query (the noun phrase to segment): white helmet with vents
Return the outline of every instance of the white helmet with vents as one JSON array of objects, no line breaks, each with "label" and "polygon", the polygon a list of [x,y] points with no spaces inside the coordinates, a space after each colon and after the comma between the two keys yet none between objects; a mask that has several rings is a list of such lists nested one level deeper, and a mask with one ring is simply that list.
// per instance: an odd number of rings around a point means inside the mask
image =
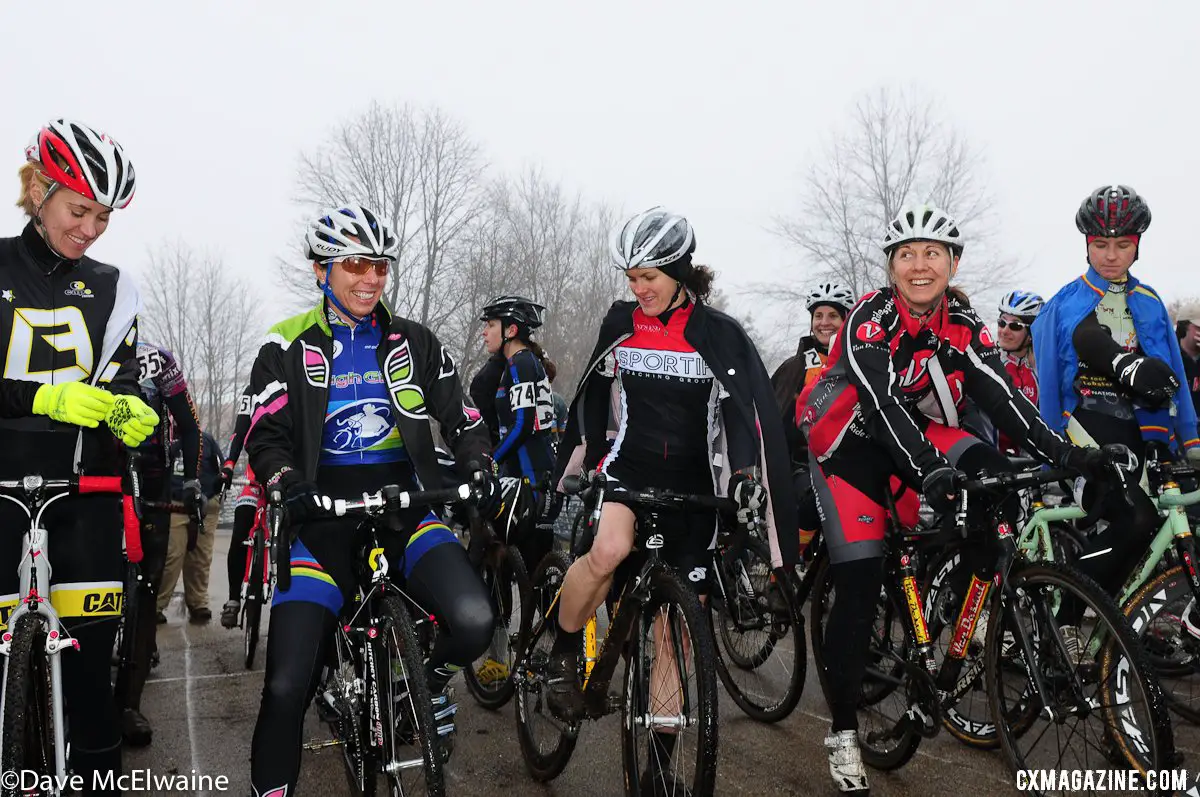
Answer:
[{"label": "white helmet with vents", "polygon": [[843,315],[849,312],[855,301],[852,291],[848,288],[838,283],[830,282],[824,282],[815,286],[805,294],[806,308],[811,312],[819,305],[830,305],[841,309]]},{"label": "white helmet with vents", "polygon": [[904,209],[888,224],[882,246],[885,253],[889,255],[897,247],[904,243],[915,241],[933,241],[942,243],[948,246],[953,254],[961,256],[963,249],[963,241],[956,222],[949,214],[930,204],[920,204]]},{"label": "white helmet with vents", "polygon": [[52,182],[51,193],[59,186],[64,186],[109,208],[122,209],[131,202],[136,186],[134,169],[123,149],[114,139],[79,122],[66,119],[57,119],[48,123],[37,132],[26,149],[27,160],[40,164],[40,169]]},{"label": "white helmet with vents", "polygon": [[1000,301],[998,308],[999,313],[1021,317],[1034,318],[1038,316],[1044,304],[1044,300],[1040,295],[1023,291],[1013,291],[1006,294]]},{"label": "white helmet with vents", "polygon": [[359,205],[352,204],[326,211],[312,223],[306,235],[308,258],[320,262],[355,256],[370,258],[384,258],[395,263],[398,255],[398,241],[387,226],[369,210]]},{"label": "white helmet with vents", "polygon": [[657,268],[671,264],[691,255],[695,248],[695,236],[688,220],[661,207],[655,207],[633,216],[615,228],[610,243],[610,252],[615,266],[620,270]]}]

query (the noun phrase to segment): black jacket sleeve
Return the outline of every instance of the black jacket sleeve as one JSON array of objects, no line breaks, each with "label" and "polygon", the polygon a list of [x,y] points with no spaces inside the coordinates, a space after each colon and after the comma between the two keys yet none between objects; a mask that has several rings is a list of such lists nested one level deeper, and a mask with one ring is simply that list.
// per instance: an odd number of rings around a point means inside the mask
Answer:
[{"label": "black jacket sleeve", "polygon": [[260,349],[251,371],[250,388],[254,397],[254,407],[259,416],[247,437],[246,448],[251,466],[261,483],[271,487],[278,485],[282,479],[304,478],[304,473],[295,473],[298,465],[292,445],[293,431],[293,414],[289,399],[284,359],[286,353],[279,344],[269,341]]},{"label": "black jacket sleeve", "polygon": [[496,393],[505,365],[505,358],[500,355],[492,355],[480,368],[472,379],[469,388],[472,403],[479,410],[488,429],[493,446],[499,444],[499,424],[495,406]]},{"label": "black jacket sleeve", "polygon": [[246,387],[239,401],[238,412],[233,432],[230,438],[228,451],[225,462],[230,468],[234,467],[242,452],[250,426],[253,395],[249,386]]},{"label": "black jacket sleeve", "polygon": [[453,361],[433,332],[418,325],[413,335],[421,335],[420,351],[429,352],[423,359],[422,383],[425,387],[425,399],[431,415],[439,424],[443,438],[453,450],[459,474],[465,479],[471,475],[472,463],[485,469],[491,466],[490,442],[484,423],[474,412],[468,412],[464,399],[464,391]]},{"label": "black jacket sleeve", "polygon": [[32,414],[34,398],[42,383],[23,380],[9,379],[0,379],[0,417],[9,418],[25,417]]}]

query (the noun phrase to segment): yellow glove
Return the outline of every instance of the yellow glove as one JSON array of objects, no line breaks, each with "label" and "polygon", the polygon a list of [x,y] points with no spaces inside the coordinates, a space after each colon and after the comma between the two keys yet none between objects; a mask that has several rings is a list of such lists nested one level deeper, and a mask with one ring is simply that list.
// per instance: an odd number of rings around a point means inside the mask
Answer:
[{"label": "yellow glove", "polygon": [[137,447],[155,430],[159,422],[159,416],[138,397],[129,395],[116,395],[105,421],[113,432],[127,447]]},{"label": "yellow glove", "polygon": [[68,383],[40,386],[35,395],[32,410],[34,414],[47,416],[59,422],[91,428],[97,427],[108,416],[115,397],[109,391],[81,382],[68,382]]}]

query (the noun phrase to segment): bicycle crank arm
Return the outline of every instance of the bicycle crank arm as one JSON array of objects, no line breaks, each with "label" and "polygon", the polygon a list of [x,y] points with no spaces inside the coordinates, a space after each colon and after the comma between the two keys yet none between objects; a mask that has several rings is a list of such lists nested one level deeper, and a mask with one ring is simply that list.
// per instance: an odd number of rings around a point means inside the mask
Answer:
[{"label": "bicycle crank arm", "polygon": [[339,740],[334,739],[326,741],[313,741],[304,744],[302,749],[306,751],[314,751],[332,747],[344,745],[346,742]]}]

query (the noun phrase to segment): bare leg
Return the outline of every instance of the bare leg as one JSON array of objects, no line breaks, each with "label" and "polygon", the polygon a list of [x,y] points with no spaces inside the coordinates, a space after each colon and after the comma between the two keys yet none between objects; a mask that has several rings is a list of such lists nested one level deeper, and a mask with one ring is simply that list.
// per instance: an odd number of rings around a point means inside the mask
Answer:
[{"label": "bare leg", "polygon": [[614,571],[628,555],[633,546],[635,516],[627,506],[614,503],[604,503],[602,510],[597,534],[590,551],[571,565],[565,577],[560,597],[559,616],[560,628],[569,633],[578,632],[610,591]]}]

